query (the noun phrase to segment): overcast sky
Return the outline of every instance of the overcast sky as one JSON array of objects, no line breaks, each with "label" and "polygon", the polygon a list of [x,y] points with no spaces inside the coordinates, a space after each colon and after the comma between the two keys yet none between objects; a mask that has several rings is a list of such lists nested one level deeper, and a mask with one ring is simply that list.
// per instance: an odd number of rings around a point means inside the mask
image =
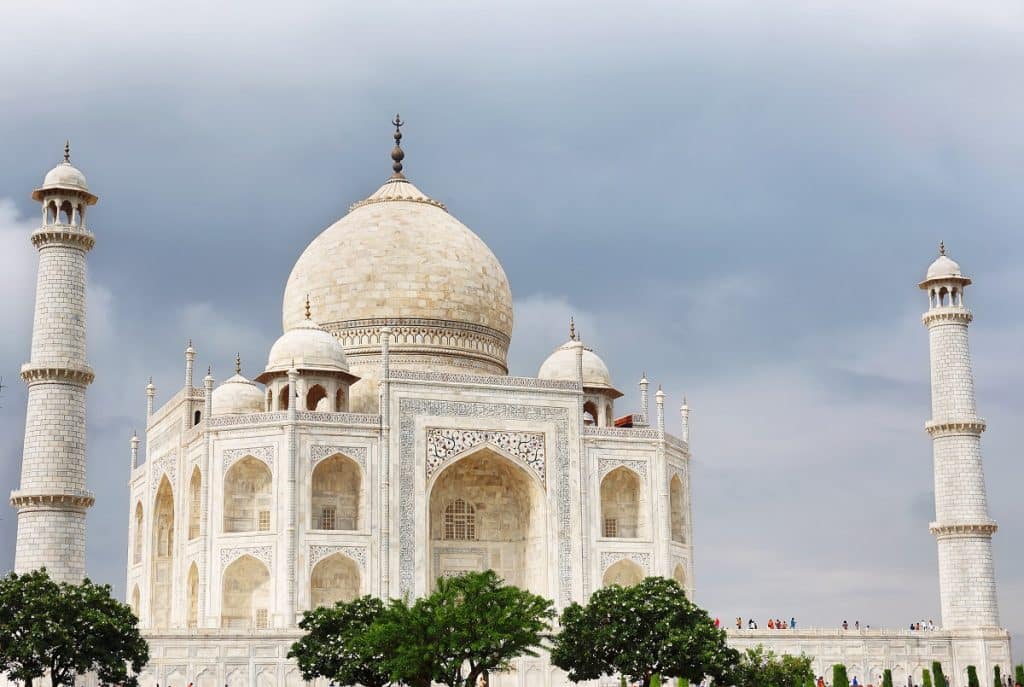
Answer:
[{"label": "overcast sky", "polygon": [[[154,3],[4,3],[0,16],[0,307],[0,375],[0,493],[18,484],[26,391],[17,374],[29,351],[36,259],[28,238],[39,212],[28,194],[59,159],[65,138],[101,203],[88,215],[98,244],[89,257],[89,358],[98,376],[89,393],[89,483],[98,500],[89,515],[88,571],[123,594],[127,523],[128,439],[144,422],[146,378],[153,375],[160,401],[179,389],[186,339],[195,339],[198,368],[226,378],[237,349],[251,377],[279,332],[284,281],[305,245],[390,174],[391,117],[402,112],[407,175],[483,238],[505,266],[516,302],[511,372],[532,376],[548,352],[564,340],[570,312],[626,394],[617,409],[635,408],[640,373],[665,386],[672,432],[683,392],[691,404],[697,601],[718,617],[796,617],[801,625],[835,626],[843,620],[893,628],[939,616],[936,546],[926,527],[933,518],[927,337],[919,318],[927,300],[916,288],[941,239],[975,282],[968,292],[979,411],[990,423],[983,442],[1003,622],[1021,642],[1024,628],[1024,478],[1019,429],[1024,411],[1024,281],[1021,230],[1024,219],[1024,10],[1018,1],[707,1],[552,4],[521,0],[505,8],[462,2],[274,4]],[[15,516],[9,509],[0,520],[0,569],[13,564]]]}]

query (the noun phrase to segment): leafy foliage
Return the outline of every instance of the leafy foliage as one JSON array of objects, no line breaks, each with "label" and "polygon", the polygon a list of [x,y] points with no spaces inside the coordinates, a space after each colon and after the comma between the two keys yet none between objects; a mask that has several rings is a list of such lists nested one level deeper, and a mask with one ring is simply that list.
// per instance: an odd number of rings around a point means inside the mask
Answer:
[{"label": "leafy foliage", "polygon": [[561,619],[562,630],[555,638],[551,656],[552,663],[568,672],[569,679],[575,682],[596,679],[604,675],[621,674],[648,687],[654,675],[681,676],[698,683],[707,675],[724,682],[739,654],[725,644],[725,631],[717,629],[707,613],[689,601],[676,580],[650,576],[632,587],[609,586],[596,591],[584,607],[575,602],[564,610]]},{"label": "leafy foliage", "polygon": [[850,683],[848,677],[845,665],[841,664],[835,664],[833,667],[833,672],[832,687],[849,687]]},{"label": "leafy foliage", "polygon": [[551,601],[513,586],[506,586],[492,570],[439,579],[435,592],[410,604],[404,600],[394,600],[368,629],[365,641],[381,659],[381,667],[394,680],[406,683],[412,687],[429,687],[431,680],[453,687],[472,687],[483,673],[504,670],[514,658],[525,655],[533,656],[548,636],[551,621],[555,616]]},{"label": "leafy foliage", "polygon": [[148,647],[138,631],[137,619],[129,607],[112,598],[110,585],[96,585],[86,578],[81,584],[55,583],[44,569],[20,575],[13,573],[0,580],[0,647],[0,670],[13,681],[27,683],[49,671],[54,687],[73,684],[76,675],[94,672],[101,683],[113,683],[137,687],[138,681],[135,675],[149,662]]},{"label": "leafy foliage", "polygon": [[932,664],[932,675],[934,682],[934,687],[949,687],[948,683],[944,675],[942,667],[940,662],[934,661]]},{"label": "leafy foliage", "polygon": [[883,683],[882,687],[893,687],[893,682],[891,669],[885,669],[883,675]]},{"label": "leafy foliage", "polygon": [[798,656],[784,655],[780,656],[760,645],[741,654],[732,674],[732,684],[736,687],[805,687],[815,679],[811,664],[811,658],[805,655]]},{"label": "leafy foliage", "polygon": [[969,665],[967,668],[968,683],[968,687],[980,687],[979,678],[978,680],[977,670],[974,665]]},{"label": "leafy foliage", "polygon": [[308,681],[322,677],[335,684],[359,684],[365,687],[383,687],[391,682],[389,675],[380,669],[379,657],[365,641],[366,630],[384,611],[384,603],[373,596],[364,596],[347,603],[341,602],[332,607],[321,607],[305,612],[298,626],[308,633],[292,645],[287,657],[296,659],[303,678]]}]

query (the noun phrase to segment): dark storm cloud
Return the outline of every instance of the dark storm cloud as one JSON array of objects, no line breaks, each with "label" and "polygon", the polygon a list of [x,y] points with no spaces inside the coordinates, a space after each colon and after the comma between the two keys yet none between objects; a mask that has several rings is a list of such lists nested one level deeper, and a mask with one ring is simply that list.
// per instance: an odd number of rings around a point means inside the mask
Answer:
[{"label": "dark storm cloud", "polygon": [[[248,372],[260,368],[279,329],[282,285],[304,245],[389,174],[390,118],[397,109],[406,117],[406,168],[414,181],[480,234],[503,262],[517,301],[512,372],[533,375],[546,354],[563,340],[570,312],[609,366],[630,407],[641,371],[666,387],[671,428],[684,391],[693,409],[698,600],[720,616],[795,615],[807,626],[857,617],[878,627],[938,616],[935,546],[929,535],[930,445],[921,427],[928,414],[927,339],[918,319],[923,303],[915,287],[941,238],[976,281],[971,293],[979,404],[991,427],[984,441],[1004,623],[1024,632],[1024,555],[1014,543],[1024,539],[1016,424],[1023,410],[1020,318],[1024,157],[1023,10],[1013,2],[767,3],[733,1],[685,3],[516,4],[514,10],[453,3],[311,4],[288,16],[277,5],[145,7],[4,7],[0,102],[0,228],[4,380],[0,485],[16,486],[24,403],[16,370],[27,354],[35,267],[27,236],[37,211],[26,195],[58,157],[65,136],[101,202],[90,217],[99,242],[90,259],[90,359],[98,374],[90,393],[90,482],[98,497],[90,516],[89,573],[117,585],[123,580],[127,522],[126,477],[128,436],[143,422],[145,378],[153,374],[164,400],[181,384],[184,340],[195,338],[201,369],[211,362],[222,380],[239,350]],[[0,564],[12,561],[14,517],[0,519]]]}]

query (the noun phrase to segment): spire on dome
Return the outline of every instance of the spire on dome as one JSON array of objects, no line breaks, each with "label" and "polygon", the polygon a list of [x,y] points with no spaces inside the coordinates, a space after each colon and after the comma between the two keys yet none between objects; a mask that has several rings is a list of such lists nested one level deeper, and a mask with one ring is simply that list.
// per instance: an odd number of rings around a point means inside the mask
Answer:
[{"label": "spire on dome", "polygon": [[69,139],[65,142],[64,153],[64,163],[70,164],[70,144]]},{"label": "spire on dome", "polygon": [[405,123],[400,119],[400,115],[396,114],[395,118],[391,123],[396,127],[393,135],[395,142],[395,146],[391,153],[393,172],[392,179],[404,179],[402,161],[404,158],[404,151],[400,148],[401,144],[402,134],[400,130]]}]

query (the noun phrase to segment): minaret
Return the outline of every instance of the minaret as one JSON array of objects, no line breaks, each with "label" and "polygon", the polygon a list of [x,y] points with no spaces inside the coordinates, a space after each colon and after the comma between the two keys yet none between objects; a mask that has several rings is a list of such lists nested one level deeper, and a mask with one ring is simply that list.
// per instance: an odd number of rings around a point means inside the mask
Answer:
[{"label": "minaret", "polygon": [[922,318],[929,331],[931,372],[932,417],[925,427],[933,440],[935,519],[929,529],[937,539],[942,617],[944,629],[999,627],[999,622],[991,541],[997,525],[989,518],[979,438],[987,425],[976,413],[973,373],[968,342],[968,326],[974,317],[964,304],[964,290],[972,281],[962,274],[958,264],[945,255],[945,246],[940,243],[940,255],[929,268],[925,280],[918,285],[929,295],[929,308]]},{"label": "minaret", "polygon": [[86,361],[86,255],[94,244],[94,236],[85,226],[86,207],[96,204],[97,197],[89,192],[84,175],[70,164],[70,149],[66,144],[63,162],[50,171],[32,197],[42,204],[42,225],[30,237],[39,254],[37,285],[30,361],[21,367],[21,375],[28,387],[28,396],[20,489],[11,493],[10,503],[17,511],[15,571],[22,573],[45,567],[55,580],[78,583],[85,574],[85,515],[95,498],[86,489],[86,388],[95,378]]}]

